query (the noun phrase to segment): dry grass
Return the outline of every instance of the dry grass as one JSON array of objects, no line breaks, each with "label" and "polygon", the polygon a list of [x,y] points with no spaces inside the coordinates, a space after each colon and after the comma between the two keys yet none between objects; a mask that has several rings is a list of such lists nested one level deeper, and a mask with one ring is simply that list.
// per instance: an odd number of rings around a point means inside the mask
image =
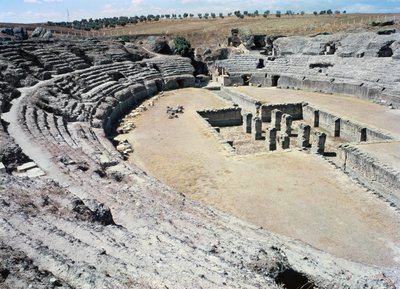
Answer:
[{"label": "dry grass", "polygon": [[[211,19],[204,19],[162,20],[158,22],[149,22],[102,30],[89,32],[65,28],[51,27],[46,27],[60,33],[86,37],[97,36],[113,36],[129,35],[138,37],[152,35],[163,35],[173,37],[179,35],[183,36],[189,39],[193,46],[213,46],[226,43],[226,39],[229,35],[232,28],[237,28],[241,29],[242,33],[255,34],[278,35],[310,35],[325,32],[331,33],[345,31],[374,30],[378,30],[383,28],[367,26],[369,22],[374,21],[396,20],[396,24],[392,28],[400,29],[400,14],[341,14],[337,15],[326,15],[322,16],[306,15],[282,16],[280,19],[271,14],[267,19],[261,16],[253,18],[248,18],[240,19],[236,17],[230,17]],[[10,26],[24,26],[32,30],[40,24],[0,24],[5,27]]]},{"label": "dry grass", "polygon": [[[380,14],[342,14],[338,15],[327,15],[323,16],[305,15],[283,16],[279,19],[273,15],[266,18],[262,17],[238,19],[237,17],[229,17],[204,20],[206,19],[163,20],[159,22],[145,23],[141,23],[111,30],[102,30],[101,33],[107,35],[167,35],[172,36],[181,35],[189,39],[194,46],[209,44],[221,44],[226,42],[226,37],[228,37],[232,28],[240,28],[244,33],[255,34],[280,35],[310,35],[323,32],[329,32],[331,33],[343,31],[371,30],[382,29],[368,26],[368,23],[372,21],[382,21],[396,19],[400,20],[400,14],[392,14],[388,15]],[[396,28],[400,29],[400,23],[396,20]]]}]

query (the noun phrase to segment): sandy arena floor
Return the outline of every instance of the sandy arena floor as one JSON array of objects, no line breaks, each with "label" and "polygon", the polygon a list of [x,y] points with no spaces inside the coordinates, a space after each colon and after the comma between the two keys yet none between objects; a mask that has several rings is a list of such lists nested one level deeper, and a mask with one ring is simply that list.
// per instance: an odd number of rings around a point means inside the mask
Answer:
[{"label": "sandy arena floor", "polygon": [[[183,89],[166,93],[148,110],[133,120],[137,128],[128,134],[119,136],[118,139],[128,139],[135,149],[129,160],[138,165],[148,173],[170,186],[192,198],[225,211],[271,231],[301,240],[315,247],[341,257],[368,264],[391,266],[400,264],[400,215],[386,204],[361,187],[353,183],[347,176],[319,157],[295,150],[288,152],[262,153],[253,155],[229,156],[201,120],[196,111],[209,108],[219,108],[230,106],[208,91],[197,89]],[[177,107],[179,104],[185,106],[185,112],[175,119],[167,119],[166,106]],[[325,95],[324,105],[332,111],[336,109],[339,102],[334,96]],[[282,102],[283,90],[276,90],[280,93],[278,103]],[[288,91],[293,98],[297,91]],[[341,107],[346,107],[341,96]],[[358,111],[352,102],[352,111]],[[394,127],[389,130],[399,130]],[[361,113],[357,118],[362,118]]]}]

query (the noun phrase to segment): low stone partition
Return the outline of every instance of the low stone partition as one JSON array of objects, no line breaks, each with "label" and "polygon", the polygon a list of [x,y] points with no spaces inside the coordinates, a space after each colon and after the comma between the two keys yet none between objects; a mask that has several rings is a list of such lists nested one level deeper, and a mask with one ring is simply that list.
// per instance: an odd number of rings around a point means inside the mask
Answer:
[{"label": "low stone partition", "polygon": [[261,107],[261,103],[246,95],[239,93],[228,88],[222,88],[223,92],[229,95],[231,101],[239,106],[244,109],[250,111],[248,112],[256,113],[257,109],[257,107]]},{"label": "low stone partition", "polygon": [[284,114],[288,114],[292,116],[292,120],[299,120],[303,119],[303,109],[304,103],[284,103],[282,104],[266,104],[261,106],[261,110],[262,120],[264,122],[271,122],[271,114],[274,109],[278,109],[280,111]]},{"label": "low stone partition", "polygon": [[219,127],[230,126],[238,126],[242,125],[243,121],[242,114],[242,109],[240,108],[224,108],[222,109],[206,110],[202,111],[198,111],[198,114],[208,122],[211,126]]},{"label": "low stone partition", "polygon": [[200,121],[209,129],[209,131],[217,140],[228,154],[233,155],[236,153],[234,148],[225,140],[219,132],[219,128],[215,127],[213,127],[207,119],[201,116],[200,112],[198,112]]},{"label": "low stone partition", "polygon": [[379,193],[387,200],[393,203],[398,207],[400,207],[400,172],[386,165],[370,155],[351,145],[346,144],[339,146],[339,151],[338,155],[342,169],[358,179],[369,188]]},{"label": "low stone partition", "polygon": [[374,85],[374,83],[369,82],[364,82],[360,80],[341,79],[324,77],[302,77],[295,75],[280,75],[278,82],[278,86],[282,88],[292,88],[327,93],[342,94],[360,97],[361,98],[383,104],[390,104],[395,108],[400,108],[400,99],[383,93],[385,90],[380,86]]},{"label": "low stone partition", "polygon": [[355,142],[378,141],[389,140],[393,139],[389,134],[376,130],[367,127],[354,121],[351,121],[340,117],[329,112],[323,111],[315,107],[306,104],[303,108],[303,116],[304,120],[310,123],[315,127],[319,127],[323,129],[331,136],[336,137],[340,137],[345,140],[349,142]]}]

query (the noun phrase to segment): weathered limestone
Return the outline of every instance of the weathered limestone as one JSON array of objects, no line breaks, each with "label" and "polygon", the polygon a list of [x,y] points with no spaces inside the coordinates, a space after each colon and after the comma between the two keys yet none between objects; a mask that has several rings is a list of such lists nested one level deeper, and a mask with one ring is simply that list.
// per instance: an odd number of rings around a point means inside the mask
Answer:
[{"label": "weathered limestone", "polygon": [[289,149],[290,147],[290,139],[289,135],[285,133],[281,133],[278,138],[278,142],[281,148],[284,149]]},{"label": "weathered limestone", "polygon": [[314,117],[313,126],[315,127],[319,127],[319,114],[320,116],[319,110],[315,110],[314,113]]},{"label": "weathered limestone", "polygon": [[277,149],[277,133],[276,128],[268,128],[266,131],[266,146],[268,151],[273,151]]},{"label": "weathered limestone", "polygon": [[311,150],[313,153],[320,154],[324,154],[325,150],[326,134],[321,132],[316,132],[313,136],[313,140]]},{"label": "weathered limestone", "polygon": [[298,129],[298,133],[297,142],[299,147],[306,148],[310,147],[310,137],[311,127],[302,123],[299,127]]},{"label": "weathered limestone", "polygon": [[276,109],[273,109],[271,113],[271,127],[276,128],[277,131],[279,131],[281,130],[282,112],[280,110]]},{"label": "weathered limestone", "polygon": [[0,162],[0,173],[6,173],[6,168],[2,162]]},{"label": "weathered limestone", "polygon": [[[328,35],[320,35],[313,37],[282,37],[274,41],[269,51],[276,51],[276,56],[270,57],[265,67],[257,66],[259,55],[253,54],[234,55],[226,59],[216,61],[215,67],[224,70],[224,74],[230,77],[232,84],[243,85],[242,74],[251,75],[250,84],[261,86],[278,86],[284,88],[321,91],[319,92],[351,95],[395,108],[400,108],[400,100],[398,96],[400,89],[399,83],[396,79],[396,74],[387,73],[387,71],[396,71],[400,57],[400,33],[393,33],[386,35],[381,35],[374,32],[366,32],[364,33],[340,33]],[[364,58],[368,56],[368,62]]]},{"label": "weathered limestone", "polygon": [[20,172],[25,172],[29,170],[37,167],[36,163],[32,162],[29,162],[17,167],[17,171]]},{"label": "weathered limestone", "polygon": [[253,114],[251,113],[244,113],[243,116],[243,124],[244,132],[247,133],[251,133],[252,131],[252,124]]},{"label": "weathered limestone", "polygon": [[261,119],[262,118],[256,117],[254,119],[254,132],[255,140],[261,140],[262,138],[262,123]]},{"label": "weathered limestone", "polygon": [[198,111],[198,114],[202,117],[206,119],[213,126],[221,127],[230,126],[240,126],[244,122],[241,108],[237,107],[233,107],[235,108],[228,108],[208,110]]},{"label": "weathered limestone", "polygon": [[281,126],[281,131],[289,136],[291,136],[292,128],[291,129],[292,123],[292,116],[288,114],[284,114],[282,115]]}]

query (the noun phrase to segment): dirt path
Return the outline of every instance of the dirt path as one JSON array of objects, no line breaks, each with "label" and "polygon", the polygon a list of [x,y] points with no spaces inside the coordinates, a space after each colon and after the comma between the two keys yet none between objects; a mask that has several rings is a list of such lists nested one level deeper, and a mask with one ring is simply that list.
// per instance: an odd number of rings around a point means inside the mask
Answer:
[{"label": "dirt path", "polygon": [[[133,145],[135,151],[131,156],[130,161],[138,165],[148,173],[158,178],[163,182],[195,199],[215,207],[270,230],[305,242],[315,247],[341,257],[367,264],[387,266],[400,264],[400,216],[384,203],[374,197],[364,189],[353,183],[348,177],[321,158],[298,151],[242,156],[228,156],[215,138],[204,125],[195,111],[199,109],[223,107],[227,105],[222,100],[215,98],[211,92],[193,89],[186,89],[167,93],[150,109],[134,120],[137,128],[129,134],[118,137],[127,138]],[[165,110],[166,106],[177,107],[179,104],[185,106],[185,113],[176,119],[168,119]]]}]

